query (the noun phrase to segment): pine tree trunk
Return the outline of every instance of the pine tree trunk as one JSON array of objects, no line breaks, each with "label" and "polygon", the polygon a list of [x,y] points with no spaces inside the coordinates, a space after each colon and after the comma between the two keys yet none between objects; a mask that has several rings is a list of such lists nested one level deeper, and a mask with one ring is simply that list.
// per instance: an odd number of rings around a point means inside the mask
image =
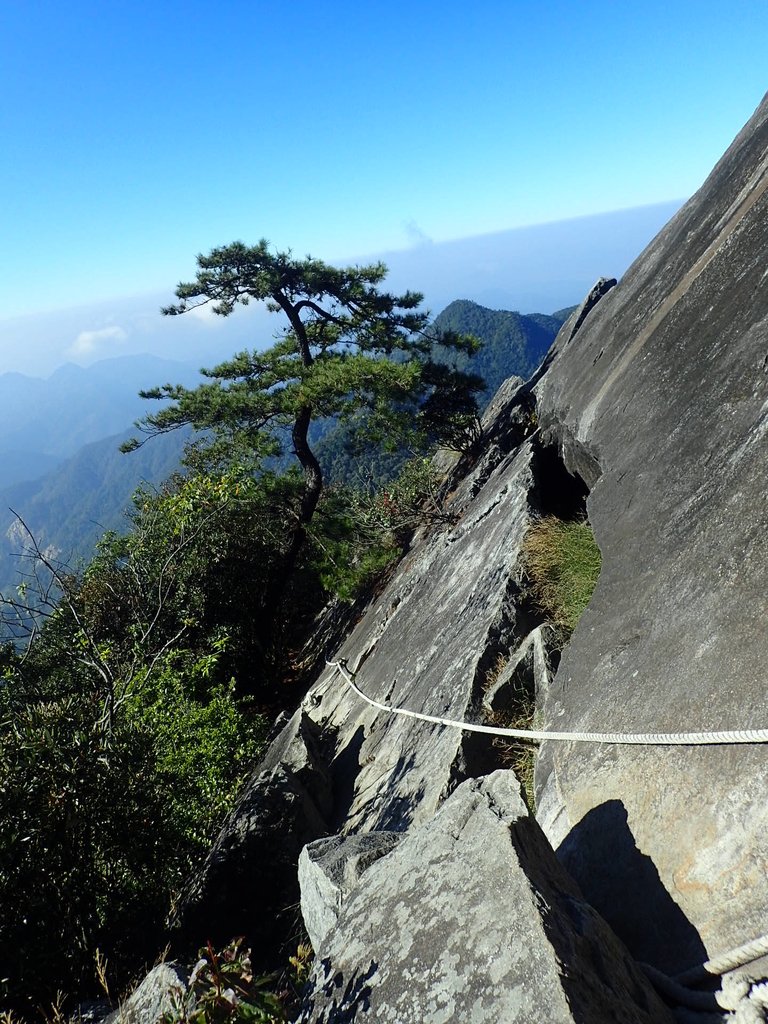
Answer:
[{"label": "pine tree trunk", "polygon": [[305,483],[297,519],[290,530],[287,544],[277,564],[277,568],[265,592],[265,617],[268,635],[271,635],[278,618],[287,587],[293,577],[299,556],[306,541],[308,527],[315,513],[323,487],[322,469],[308,442],[308,432],[312,414],[312,406],[303,406],[297,414],[292,431],[294,450],[303,470]]}]

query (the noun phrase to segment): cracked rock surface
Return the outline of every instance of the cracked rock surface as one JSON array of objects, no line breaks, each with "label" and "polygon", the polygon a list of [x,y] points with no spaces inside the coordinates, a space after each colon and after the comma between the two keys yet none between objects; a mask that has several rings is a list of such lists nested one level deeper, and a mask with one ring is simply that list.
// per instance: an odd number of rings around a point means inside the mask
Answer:
[{"label": "cracked rock surface", "polygon": [[320,943],[301,1020],[305,1024],[375,1021],[379,1024],[450,1024],[459,1020],[471,1024],[532,1024],[672,1024],[673,1019],[621,945],[568,878],[522,800],[512,772],[498,771],[483,779],[463,782],[430,822],[409,832],[391,851],[369,867],[343,905],[336,925]]}]

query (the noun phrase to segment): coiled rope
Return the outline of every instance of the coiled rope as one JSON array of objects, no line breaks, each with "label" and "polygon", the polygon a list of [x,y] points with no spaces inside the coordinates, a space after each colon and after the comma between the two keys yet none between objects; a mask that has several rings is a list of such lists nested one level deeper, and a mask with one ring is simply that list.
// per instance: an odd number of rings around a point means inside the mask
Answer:
[{"label": "coiled rope", "polygon": [[476,724],[430,715],[383,703],[366,695],[355,682],[355,672],[350,673],[346,660],[326,662],[328,666],[337,668],[351,689],[369,705],[388,713],[471,732],[508,737],[534,742],[561,741],[633,745],[698,745],[755,744],[768,742],[768,729],[725,731],[665,733],[614,733],[529,730]]}]

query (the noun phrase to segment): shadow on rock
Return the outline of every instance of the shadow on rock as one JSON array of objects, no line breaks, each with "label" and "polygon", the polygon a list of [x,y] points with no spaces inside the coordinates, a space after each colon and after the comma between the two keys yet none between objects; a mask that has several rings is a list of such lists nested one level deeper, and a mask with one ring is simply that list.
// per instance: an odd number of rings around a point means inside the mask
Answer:
[{"label": "shadow on rock", "polygon": [[[305,1000],[299,1022],[312,1022],[312,1024],[350,1024],[355,1021],[358,1011],[368,1012],[370,1005],[371,986],[367,983],[375,976],[379,965],[375,960],[371,960],[366,971],[355,972],[346,984],[343,971],[334,971],[330,960],[326,958],[321,963],[323,979]],[[324,1004],[317,1017],[313,1014],[318,1001]]]},{"label": "shadow on rock", "polygon": [[364,727],[360,725],[346,745],[335,756],[332,766],[333,802],[334,809],[333,832],[339,831],[344,823],[351,807],[355,796],[355,789],[360,769],[360,753],[365,737]]},{"label": "shadow on rock", "polygon": [[620,800],[610,800],[588,812],[571,831],[557,850],[559,860],[580,886],[585,897],[620,937],[636,959],[647,962],[667,972],[676,972],[704,961],[707,955],[698,933],[668,893],[652,860],[638,849],[628,823],[627,811]]},{"label": "shadow on rock", "polygon": [[359,730],[333,764],[335,825],[337,832],[345,825],[345,830],[353,833],[357,831],[361,821],[365,822],[365,831],[387,831],[404,832],[410,827],[416,808],[421,804],[426,791],[423,779],[414,787],[412,776],[417,762],[416,754],[401,755],[395,764],[368,765],[363,776],[359,761],[360,745],[357,741]]},{"label": "shadow on rock", "polygon": [[415,809],[421,804],[426,791],[423,782],[413,790],[408,789],[408,783],[412,770],[416,763],[416,755],[412,755],[399,760],[374,804],[380,805],[376,810],[373,828],[378,831],[404,832],[411,826]]}]

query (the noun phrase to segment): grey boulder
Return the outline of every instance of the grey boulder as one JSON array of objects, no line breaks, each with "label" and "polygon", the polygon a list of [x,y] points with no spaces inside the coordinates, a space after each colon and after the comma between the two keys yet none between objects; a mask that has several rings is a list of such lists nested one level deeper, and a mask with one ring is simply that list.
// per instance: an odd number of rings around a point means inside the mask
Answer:
[{"label": "grey boulder", "polygon": [[182,967],[173,963],[161,963],[154,967],[124,1003],[104,1020],[103,1024],[158,1024],[166,1013],[173,1010],[178,1001],[183,998],[187,990],[188,974]]},{"label": "grey boulder", "polygon": [[303,920],[313,948],[317,949],[335,924],[344,901],[368,868],[383,855],[392,851],[402,836],[394,832],[374,832],[354,836],[320,839],[306,846],[300,855],[298,869]]},{"label": "grey boulder", "polygon": [[462,783],[430,822],[409,832],[391,852],[370,865],[344,903],[337,922],[320,943],[300,1021],[304,1024],[374,1021],[378,1024],[500,1024],[588,1024],[671,1024],[673,1018],[624,949],[562,869],[535,821],[529,816],[512,773],[499,770],[488,777]]}]

